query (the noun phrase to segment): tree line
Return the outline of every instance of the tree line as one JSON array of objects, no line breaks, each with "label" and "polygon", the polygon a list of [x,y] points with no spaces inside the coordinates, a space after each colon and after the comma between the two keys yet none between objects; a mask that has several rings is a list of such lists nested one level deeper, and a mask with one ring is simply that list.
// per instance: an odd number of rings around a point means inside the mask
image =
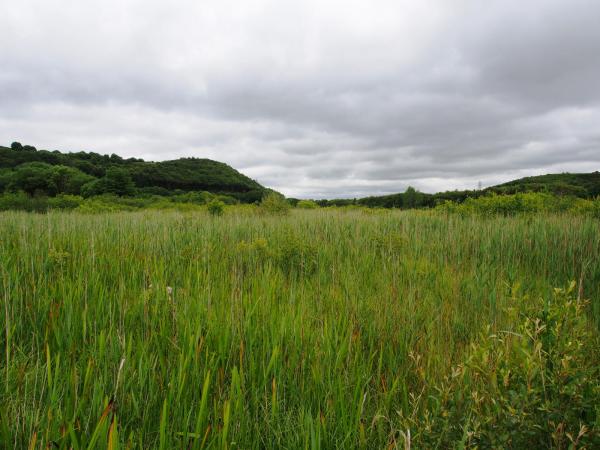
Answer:
[{"label": "tree line", "polygon": [[0,147],[0,192],[24,192],[32,196],[55,196],[60,194],[75,195],[86,197],[108,194],[120,196],[133,196],[156,195],[166,196],[177,195],[187,192],[209,192],[230,197],[242,203],[251,203],[260,201],[266,191],[263,186],[223,163],[207,159],[189,158],[160,162],[148,162],[138,158],[123,158],[115,154],[103,155],[92,152],[63,153],[58,151],[37,150],[34,146],[13,142],[10,147]]}]

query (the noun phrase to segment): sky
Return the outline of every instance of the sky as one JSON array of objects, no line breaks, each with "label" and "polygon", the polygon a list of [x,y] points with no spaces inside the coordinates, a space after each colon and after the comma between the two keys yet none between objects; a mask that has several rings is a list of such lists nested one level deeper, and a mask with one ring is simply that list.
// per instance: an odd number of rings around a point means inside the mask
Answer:
[{"label": "sky", "polygon": [[0,146],[16,141],[49,150],[88,151],[155,160],[198,157],[224,161],[264,185],[297,198],[359,197],[404,191],[409,185],[426,192],[486,186],[524,176],[555,172],[600,171],[600,2],[596,0],[366,0],[236,0],[1,0],[0,9]]}]

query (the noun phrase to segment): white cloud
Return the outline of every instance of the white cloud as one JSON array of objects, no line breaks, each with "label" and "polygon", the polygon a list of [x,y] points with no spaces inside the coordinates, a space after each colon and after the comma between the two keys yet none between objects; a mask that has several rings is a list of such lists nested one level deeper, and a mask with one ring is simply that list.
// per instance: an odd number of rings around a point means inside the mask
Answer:
[{"label": "white cloud", "polygon": [[48,149],[84,150],[161,160],[187,156],[202,156],[224,161],[271,187],[296,197],[348,197],[402,191],[409,184],[428,191],[488,185],[518,176],[549,171],[596,170],[600,167],[600,91],[596,86],[600,75],[600,29],[594,20],[600,13],[600,4],[591,0],[488,1],[484,3],[469,0],[421,1],[207,1],[110,0],[79,2],[64,0],[5,0],[0,6],[0,66],[0,144],[18,140]]}]

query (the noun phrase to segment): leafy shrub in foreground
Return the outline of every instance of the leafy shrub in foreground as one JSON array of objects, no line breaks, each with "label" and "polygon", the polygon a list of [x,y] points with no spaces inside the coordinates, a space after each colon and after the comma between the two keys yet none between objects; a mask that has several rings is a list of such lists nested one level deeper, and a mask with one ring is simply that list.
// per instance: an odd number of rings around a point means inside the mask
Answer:
[{"label": "leafy shrub in foreground", "polygon": [[[472,346],[464,364],[458,366],[422,405],[416,400],[413,408],[425,410],[418,419],[405,419],[405,427],[415,430],[414,443],[425,448],[554,448],[600,448],[600,367],[598,359],[598,340],[587,322],[583,308],[585,303],[574,297],[575,282],[566,289],[555,289],[554,298],[547,302],[540,300],[526,307],[526,313],[516,330],[503,330],[492,334],[489,327]],[[509,312],[517,319],[517,308]]]}]

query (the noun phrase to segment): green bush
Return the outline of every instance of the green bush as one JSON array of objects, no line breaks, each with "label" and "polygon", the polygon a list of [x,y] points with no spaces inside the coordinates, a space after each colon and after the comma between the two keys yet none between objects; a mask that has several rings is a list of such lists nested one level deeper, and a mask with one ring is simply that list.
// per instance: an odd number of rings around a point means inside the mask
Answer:
[{"label": "green bush", "polygon": [[274,192],[271,192],[262,199],[260,206],[262,211],[267,214],[274,215],[288,215],[291,206],[282,195]]},{"label": "green bush", "polygon": [[269,242],[263,238],[257,238],[249,242],[242,240],[237,244],[235,254],[235,262],[240,272],[245,273],[252,269],[256,269],[269,261],[273,267],[279,267],[284,274],[288,276],[296,275],[301,276],[307,275],[312,273],[316,270],[318,262],[318,254],[317,247],[309,242],[292,233],[286,233],[279,241],[273,242]]},{"label": "green bush", "polygon": [[109,167],[106,171],[104,177],[90,182],[81,187],[81,193],[84,197],[88,197],[96,195],[109,194],[121,196],[131,196],[135,194],[135,186],[130,174],[126,169],[115,167]]},{"label": "green bush", "polygon": [[45,212],[48,208],[48,198],[44,196],[31,196],[21,191],[14,193],[5,193],[0,195],[0,211],[14,210],[18,210],[34,212]]},{"label": "green bush", "polygon": [[207,208],[208,212],[213,216],[219,216],[223,215],[224,211],[225,205],[222,201],[215,199],[208,203]]},{"label": "green bush", "polygon": [[[416,419],[406,419],[404,425],[415,430],[414,441],[424,448],[559,448],[600,448],[600,367],[598,339],[588,323],[584,310],[586,302],[574,297],[575,282],[566,289],[555,289],[554,296],[550,301],[521,299],[526,305],[516,305],[507,312],[515,322],[520,324],[513,330],[492,330],[489,326],[472,345],[464,363],[454,368],[442,384],[436,387],[424,404],[414,403],[413,408],[425,411]],[[518,310],[523,316],[519,323]]]},{"label": "green bush", "polygon": [[296,206],[297,208],[306,209],[314,209],[319,208],[319,206],[315,201],[311,200],[301,200],[297,202]]},{"label": "green bush", "polygon": [[273,251],[265,238],[258,238],[248,242],[244,240],[237,243],[235,251],[231,253],[238,273],[244,274],[252,274],[257,269],[273,258]]},{"label": "green bush", "polygon": [[317,258],[318,254],[317,247],[312,243],[305,240],[294,234],[286,234],[278,244],[274,253],[274,257],[284,273],[288,275],[296,274],[302,276],[314,272],[317,267],[318,262]]},{"label": "green bush", "polygon": [[60,195],[48,199],[48,207],[51,209],[74,209],[79,207],[83,201],[83,197],[72,195]]},{"label": "green bush", "polygon": [[519,214],[548,212],[555,213],[568,213],[600,217],[600,199],[592,200],[563,196],[558,196],[546,193],[518,193],[510,195],[502,195],[492,194],[476,198],[467,198],[462,204],[446,200],[435,208],[440,211],[465,215],[495,216],[493,215],[511,216]]}]

